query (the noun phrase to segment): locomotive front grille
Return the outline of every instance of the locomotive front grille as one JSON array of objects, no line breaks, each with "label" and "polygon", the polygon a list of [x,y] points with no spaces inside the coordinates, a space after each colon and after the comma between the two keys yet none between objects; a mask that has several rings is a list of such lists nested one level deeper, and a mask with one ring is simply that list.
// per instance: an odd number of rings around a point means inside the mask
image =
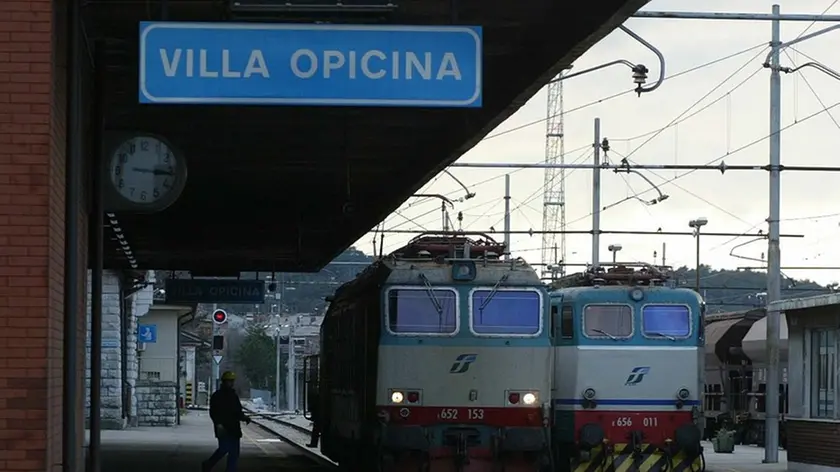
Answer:
[{"label": "locomotive front grille", "polygon": [[451,447],[457,447],[461,441],[465,441],[466,447],[473,447],[481,445],[481,434],[476,428],[458,428],[448,428],[444,431],[443,438],[443,445]]}]

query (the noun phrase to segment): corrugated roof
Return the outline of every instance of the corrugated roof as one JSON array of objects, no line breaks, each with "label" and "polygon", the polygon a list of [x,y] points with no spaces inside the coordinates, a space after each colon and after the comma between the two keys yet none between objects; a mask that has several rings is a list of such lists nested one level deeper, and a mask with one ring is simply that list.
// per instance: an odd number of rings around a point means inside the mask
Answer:
[{"label": "corrugated roof", "polygon": [[840,293],[830,294],[796,298],[782,300],[769,304],[768,309],[776,311],[786,311],[801,310],[833,305],[840,305]]}]

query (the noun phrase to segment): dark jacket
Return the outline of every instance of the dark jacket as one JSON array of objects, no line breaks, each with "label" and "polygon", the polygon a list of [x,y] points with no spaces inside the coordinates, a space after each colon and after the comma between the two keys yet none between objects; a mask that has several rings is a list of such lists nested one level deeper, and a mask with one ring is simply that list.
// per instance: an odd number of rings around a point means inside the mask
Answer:
[{"label": "dark jacket", "polygon": [[211,396],[210,405],[210,416],[214,424],[215,435],[219,438],[219,433],[215,426],[219,425],[223,426],[226,435],[238,438],[242,438],[242,432],[240,422],[246,420],[240,400],[234,389],[230,388],[222,387]]},{"label": "dark jacket", "polygon": [[307,406],[312,418],[316,421],[319,419],[320,407],[319,403],[320,399],[318,393],[318,389],[310,388],[307,393]]}]

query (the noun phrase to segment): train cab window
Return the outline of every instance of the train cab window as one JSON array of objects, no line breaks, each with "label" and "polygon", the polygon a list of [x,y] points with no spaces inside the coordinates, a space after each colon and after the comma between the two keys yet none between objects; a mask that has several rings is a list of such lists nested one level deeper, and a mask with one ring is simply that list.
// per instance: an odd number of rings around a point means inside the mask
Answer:
[{"label": "train cab window", "polygon": [[689,308],[683,305],[647,305],[642,308],[642,325],[643,335],[647,337],[664,338],[684,338],[689,336],[691,332],[691,318]]},{"label": "train cab window", "polygon": [[560,331],[561,329],[561,338],[566,339],[574,339],[574,328],[573,309],[569,306],[564,306],[561,315]]},{"label": "train cab window", "polygon": [[631,306],[625,305],[607,305],[591,304],[584,307],[583,320],[583,325],[584,333],[587,337],[600,338],[623,338],[630,337],[633,332],[633,318]]},{"label": "train cab window", "polygon": [[480,289],[473,292],[471,301],[472,311],[472,329],[475,334],[486,335],[504,335],[525,336],[538,334],[541,329],[541,296],[539,292],[531,290],[506,290]]},{"label": "train cab window", "polygon": [[456,293],[450,289],[436,289],[432,290],[420,289],[391,289],[388,293],[388,330],[396,334],[453,334],[457,332],[457,300]]}]

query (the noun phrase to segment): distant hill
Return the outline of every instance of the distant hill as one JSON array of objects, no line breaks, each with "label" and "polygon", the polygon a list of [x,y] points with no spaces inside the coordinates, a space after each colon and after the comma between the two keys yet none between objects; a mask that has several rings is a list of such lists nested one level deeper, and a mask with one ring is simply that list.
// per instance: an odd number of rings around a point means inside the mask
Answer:
[{"label": "distant hill", "polygon": [[[766,289],[766,273],[746,270],[714,270],[707,266],[701,266],[700,271],[701,279],[700,288],[706,300],[709,313],[739,311],[764,305],[764,293]],[[838,283],[830,284],[827,288],[809,280],[796,280],[783,277],[782,282],[782,298],[791,298],[811,296],[829,293],[838,290]],[[695,269],[686,267],[681,267],[675,270],[675,277],[678,285],[689,288],[695,288]]]}]

